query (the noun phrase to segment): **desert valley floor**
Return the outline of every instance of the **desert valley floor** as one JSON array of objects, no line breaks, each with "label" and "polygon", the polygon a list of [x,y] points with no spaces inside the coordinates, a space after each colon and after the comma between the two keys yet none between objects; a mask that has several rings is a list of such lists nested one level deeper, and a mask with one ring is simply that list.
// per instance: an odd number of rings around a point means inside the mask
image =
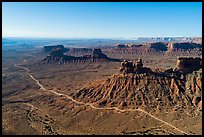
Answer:
[{"label": "desert valley floor", "polygon": [[[45,53],[41,51],[19,53],[13,56],[6,54],[3,55],[2,82],[2,124],[3,134],[45,135],[90,134],[88,135],[99,134],[108,134],[113,135],[117,134],[138,135],[176,135],[181,135],[185,134],[190,135],[202,135],[202,69],[196,70],[183,76],[160,76],[159,74],[170,68],[175,68],[178,56],[202,56],[202,47],[193,49],[192,48],[180,50],[178,46],[175,50],[169,48],[164,50],[158,46],[153,45],[148,49],[141,46],[130,48],[125,47],[109,48],[102,48],[100,55],[105,56],[105,60],[100,60],[90,61],[88,54],[92,54],[90,50],[77,50],[73,49],[68,51],[70,57],[75,56],[77,61],[61,63],[59,61],[50,63],[51,56],[58,55],[59,50],[52,50],[53,54]],[[122,60],[133,60],[142,58],[143,66],[151,69],[155,74],[144,73],[138,74],[131,73],[122,74],[120,70]],[[88,60],[78,61],[78,56],[83,54]],[[106,60],[106,56],[114,60]]]}]

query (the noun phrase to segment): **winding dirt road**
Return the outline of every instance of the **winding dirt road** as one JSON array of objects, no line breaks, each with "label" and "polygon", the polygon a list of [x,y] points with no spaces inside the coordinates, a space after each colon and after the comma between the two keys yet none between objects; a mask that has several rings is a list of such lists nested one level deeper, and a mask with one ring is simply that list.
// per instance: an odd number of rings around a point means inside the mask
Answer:
[{"label": "winding dirt road", "polygon": [[20,67],[22,68],[27,71],[28,71],[29,76],[36,82],[36,84],[40,86],[40,90],[51,92],[55,94],[56,95],[60,96],[64,96],[71,100],[72,101],[78,104],[85,105],[85,106],[89,106],[93,109],[102,110],[115,110],[121,112],[139,111],[144,113],[157,120],[169,126],[185,135],[190,135],[190,134],[185,132],[181,130],[169,123],[160,119],[149,113],[143,110],[138,108],[139,109],[120,109],[116,107],[96,107],[92,104],[94,103],[86,103],[78,101],[72,98],[72,97],[65,94],[59,93],[54,90],[45,89],[43,85],[41,84],[40,84],[39,80],[38,80],[31,74],[29,69],[24,67]]}]

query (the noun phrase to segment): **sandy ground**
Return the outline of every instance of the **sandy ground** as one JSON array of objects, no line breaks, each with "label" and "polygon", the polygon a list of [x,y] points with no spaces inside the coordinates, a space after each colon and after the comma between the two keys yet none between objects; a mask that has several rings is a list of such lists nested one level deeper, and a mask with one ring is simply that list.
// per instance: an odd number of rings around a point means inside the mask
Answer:
[{"label": "sandy ground", "polygon": [[[8,63],[3,65],[2,74],[2,124],[3,134],[17,134],[21,135],[48,134],[110,134],[143,134],[141,135],[150,134],[158,135],[167,134],[184,134],[184,132],[188,134],[202,134],[202,112],[197,112],[196,115],[189,115],[185,112],[176,111],[162,112],[156,112],[153,114],[157,119],[141,111],[130,111],[121,112],[113,110],[99,109],[95,109],[87,105],[79,104],[64,96],[60,96],[48,91],[40,89],[39,85],[30,77],[29,73],[43,85],[44,89],[51,89],[61,94],[69,96],[80,88],[92,82],[96,82],[107,79],[110,76],[119,72],[120,62],[110,62],[71,64],[65,65],[44,65],[35,63],[44,56],[34,57],[36,56],[22,56],[20,59],[12,60],[7,59]],[[148,58],[144,58],[144,65],[154,67],[163,66],[163,68],[173,67],[176,61],[173,57],[169,62],[162,59],[160,60],[155,56],[148,60]],[[19,67],[17,67],[19,64],[24,65],[31,71],[28,73],[27,71]],[[159,119],[168,123],[172,126],[158,120]],[[117,56],[112,54],[111,56]]]}]

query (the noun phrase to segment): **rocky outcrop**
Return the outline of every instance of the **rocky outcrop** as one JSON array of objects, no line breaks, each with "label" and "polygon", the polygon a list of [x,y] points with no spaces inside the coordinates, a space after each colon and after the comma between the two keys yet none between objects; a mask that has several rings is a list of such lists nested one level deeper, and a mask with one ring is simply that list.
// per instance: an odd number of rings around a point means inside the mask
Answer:
[{"label": "rocky outcrop", "polygon": [[154,42],[150,43],[134,44],[116,44],[114,47],[107,50],[106,49],[106,53],[111,54],[117,56],[118,54],[122,54],[127,55],[136,54],[143,55],[143,59],[144,58],[154,55],[158,56],[157,55],[165,57],[171,57],[175,59],[178,56],[202,56],[202,44],[197,43],[185,42],[180,43],[176,42]]},{"label": "rocky outcrop", "polygon": [[192,43],[201,44],[202,46],[202,38],[193,38],[192,41]]},{"label": "rocky outcrop", "polygon": [[45,53],[49,53],[54,49],[60,49],[64,52],[66,52],[70,50],[68,48],[64,48],[64,46],[62,45],[54,45],[52,46],[44,46],[43,49],[44,54]]},{"label": "rocky outcrop", "polygon": [[122,44],[119,43],[114,45],[116,48],[138,48],[145,45],[142,44],[134,44],[128,43],[130,44],[126,43],[128,44]]},{"label": "rocky outcrop", "polygon": [[163,51],[166,51],[171,50],[169,51],[176,50],[187,50],[197,48],[202,48],[202,45],[201,44],[186,42],[181,43],[165,42],[167,43],[161,42],[154,42],[152,43],[135,44],[115,44],[115,47],[118,48],[140,48],[144,47],[142,48],[147,48],[147,50]]},{"label": "rocky outcrop", "polygon": [[202,69],[198,70],[200,71],[195,71],[192,73],[186,75],[186,79],[185,88],[186,94],[190,97],[188,98],[192,101],[192,105],[195,107],[198,107],[199,110],[202,110],[202,91],[203,93],[202,88]]},{"label": "rocky outcrop", "polygon": [[169,68],[164,71],[166,73],[173,73],[173,71],[174,73],[173,68]]},{"label": "rocky outcrop", "polygon": [[135,68],[132,61],[128,61],[124,60],[125,61],[121,62],[121,66],[119,70],[121,74],[122,73],[126,74],[129,73],[134,73],[134,70]]},{"label": "rocky outcrop", "polygon": [[84,55],[90,55],[92,53],[92,49],[88,48],[70,48],[70,50],[66,53],[69,55],[77,56]]},{"label": "rocky outcrop", "polygon": [[197,110],[202,110],[202,106],[200,102],[202,101],[202,97],[191,93],[186,93],[186,85],[185,80],[182,80],[176,77],[161,76],[142,74],[136,74],[130,73],[132,74],[126,75],[118,74],[114,75],[108,79],[101,82],[92,83],[84,87],[77,91],[78,92],[72,96],[76,99],[85,102],[93,102],[98,105],[102,107],[102,106],[128,108],[134,108],[141,107],[147,110],[158,110],[158,108],[163,109],[163,108],[171,110],[177,110],[178,108],[183,109],[192,109],[192,107],[199,109]]},{"label": "rocky outcrop", "polygon": [[151,43],[150,48],[151,48],[157,51],[167,51],[167,45],[165,43],[157,42],[155,43]]},{"label": "rocky outcrop", "polygon": [[124,44],[122,44],[119,43],[114,45],[116,48],[126,48],[128,47]]},{"label": "rocky outcrop", "polygon": [[102,53],[101,49],[93,49],[92,54],[93,59],[108,59],[108,57],[103,53]]},{"label": "rocky outcrop", "polygon": [[198,57],[177,57],[177,62],[176,66],[175,71],[178,71],[184,73],[188,73],[198,70],[202,67],[202,58]]},{"label": "rocky outcrop", "polygon": [[[187,109],[192,110],[193,107],[195,111],[202,110],[202,68],[198,71],[193,71],[193,73],[185,74],[180,75],[180,73],[174,72],[172,68],[169,69],[162,73],[158,72],[147,73],[150,71],[144,71],[142,60],[143,59],[139,59],[134,62],[130,61],[125,61],[121,62],[120,72],[123,74],[117,74],[110,77],[106,80],[91,83],[77,91],[73,96],[77,100],[85,102],[92,102],[100,107],[105,107],[103,106],[111,107],[132,108],[136,108],[140,107],[144,108],[149,111],[161,110],[165,109],[177,111],[178,109],[180,110]],[[167,75],[170,74],[174,73],[174,75]],[[129,75],[124,75],[124,73],[127,74]]]},{"label": "rocky outcrop", "polygon": [[119,70],[121,71],[119,72],[125,74],[132,73],[150,73],[153,71],[149,68],[145,67],[143,67],[142,59],[140,57],[139,59],[134,61],[134,64],[132,61],[128,61],[124,60],[121,64],[121,66]]},{"label": "rocky outcrop", "polygon": [[59,48],[53,48],[51,52],[50,51],[50,55],[49,55],[44,59],[42,60],[47,64],[58,62],[60,64],[62,64],[64,60],[64,58],[63,49]]},{"label": "rocky outcrop", "polygon": [[132,48],[138,48],[144,46],[141,44],[128,44],[127,47]]},{"label": "rocky outcrop", "polygon": [[135,60],[135,67],[134,72],[137,73],[150,73],[153,71],[149,68],[145,67],[143,67],[143,63],[141,58],[137,59],[139,60]]},{"label": "rocky outcrop", "polygon": [[198,108],[201,112],[202,110],[202,99],[198,104]]},{"label": "rocky outcrop", "polygon": [[53,51],[50,52],[50,56],[55,57],[63,57],[63,49],[59,48],[55,48],[51,50]]},{"label": "rocky outcrop", "polygon": [[201,44],[186,42],[182,43],[173,43],[171,46],[171,48],[176,49],[183,49],[184,50],[198,48],[202,48],[202,45]]},{"label": "rocky outcrop", "polygon": [[103,53],[102,53],[101,49],[94,49],[92,50],[92,54],[90,55],[75,56],[71,56],[67,54],[65,54],[63,53],[63,49],[59,48],[54,48],[50,53],[50,55],[46,57],[43,61],[47,64],[54,63],[62,64],[74,62],[83,62],[100,61],[114,61],[114,59],[109,58]]},{"label": "rocky outcrop", "polygon": [[202,44],[189,42],[178,43],[174,43],[170,42],[171,43],[167,43],[168,51],[185,51],[189,50],[202,49]]}]

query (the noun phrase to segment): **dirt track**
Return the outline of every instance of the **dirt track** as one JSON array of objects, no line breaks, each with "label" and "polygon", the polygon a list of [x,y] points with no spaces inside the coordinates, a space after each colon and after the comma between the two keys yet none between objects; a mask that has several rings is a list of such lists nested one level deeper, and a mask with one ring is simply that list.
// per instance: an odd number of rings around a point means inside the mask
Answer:
[{"label": "dirt track", "polygon": [[72,101],[78,104],[85,105],[85,106],[89,106],[93,109],[102,110],[115,110],[117,112],[123,112],[138,111],[142,112],[159,121],[165,124],[182,133],[182,134],[189,135],[191,134],[185,132],[181,130],[169,123],[160,119],[149,113],[143,110],[138,108],[139,109],[120,109],[116,107],[96,107],[95,108],[94,103],[86,103],[78,101],[72,98],[72,97],[65,94],[59,93],[57,91],[53,90],[45,89],[43,85],[31,74],[29,69],[24,67],[18,66],[20,67],[27,71],[28,71],[29,76],[36,82],[36,84],[40,86],[40,87],[39,91],[40,90],[51,92],[58,96],[62,96],[62,97],[64,96],[71,100]]}]

